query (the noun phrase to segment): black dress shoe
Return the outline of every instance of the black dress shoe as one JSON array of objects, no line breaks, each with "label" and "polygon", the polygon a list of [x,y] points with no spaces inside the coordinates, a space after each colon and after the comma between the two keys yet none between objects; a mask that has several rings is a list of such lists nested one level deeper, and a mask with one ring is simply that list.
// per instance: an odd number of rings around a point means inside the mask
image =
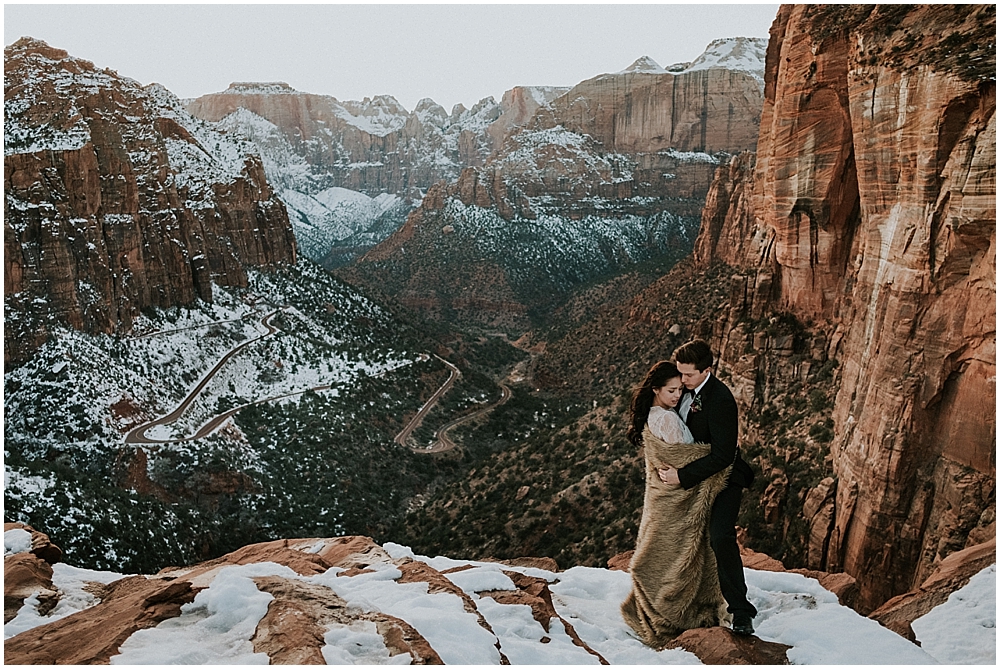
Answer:
[{"label": "black dress shoe", "polygon": [[743,613],[738,613],[734,615],[732,630],[735,634],[746,636],[753,635],[754,631],[752,623],[752,618],[750,615]]}]

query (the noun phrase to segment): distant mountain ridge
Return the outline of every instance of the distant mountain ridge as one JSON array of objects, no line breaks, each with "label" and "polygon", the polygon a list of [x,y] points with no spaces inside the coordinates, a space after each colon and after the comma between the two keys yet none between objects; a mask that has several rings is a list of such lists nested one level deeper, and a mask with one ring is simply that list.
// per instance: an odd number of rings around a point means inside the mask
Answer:
[{"label": "distant mountain ridge", "polygon": [[[487,96],[469,110],[459,103],[449,113],[431,99],[422,99],[410,113],[390,95],[343,102],[329,96],[302,93],[281,82],[235,82],[224,92],[203,96],[186,103],[191,113],[251,139],[261,152],[269,179],[276,184],[306,256],[329,265],[341,265],[397,229],[432,184],[455,179],[466,166],[482,164],[510,129],[524,123],[537,108],[567,90],[559,87],[526,87],[509,90],[499,103]],[[367,196],[370,201],[358,209],[359,196],[347,194],[347,190]]]},{"label": "distant mountain ridge", "polygon": [[[488,96],[469,109],[459,103],[449,112],[427,97],[408,112],[393,96],[381,95],[357,101],[341,101],[331,96],[301,93],[283,82],[234,82],[227,90],[186,101],[187,107],[195,116],[220,123],[231,132],[241,132],[256,143],[264,159],[266,172],[286,204],[304,255],[332,267],[345,264],[400,227],[409,211],[416,207],[429,187],[442,181],[454,183],[465,168],[484,166],[514,131],[527,126],[535,114],[569,92],[570,87],[520,86],[507,91],[499,102]],[[672,75],[703,70],[746,72],[759,81],[750,88],[762,86],[765,38],[731,38],[714,41],[696,61],[670,67]],[[758,122],[744,123],[744,112],[726,111],[732,129],[726,137],[715,141],[716,129],[706,132],[713,143],[707,144],[701,134],[684,143],[669,134],[669,146],[685,151],[707,147],[712,151],[743,146],[746,132],[752,135]],[[366,212],[326,206],[328,200],[339,202],[330,188],[354,190],[373,198],[389,194],[399,198],[389,210],[369,206]],[[651,59],[643,56],[624,72],[638,76],[668,74]],[[682,127],[705,116],[701,111],[695,117],[676,119]],[[593,135],[594,128],[582,130],[607,144],[606,138]],[[641,130],[641,138],[663,132]],[[740,111],[749,100],[734,103]],[[707,93],[714,101],[719,97],[711,91]]]},{"label": "distant mountain ridge", "polygon": [[589,78],[535,111],[531,119],[510,133],[481,167],[468,167],[455,182],[433,187],[404,226],[341,273],[348,280],[380,290],[428,317],[472,325],[509,328],[512,334],[538,323],[529,316],[547,313],[576,286],[650,259],[672,264],[691,250],[705,199],[716,168],[732,154],[755,147],[763,99],[763,81],[751,71],[726,69],[725,62],[740,62],[747,53],[763,57],[760,40],[739,39],[716,42],[707,56],[681,72],[668,72],[645,56],[625,71]]}]

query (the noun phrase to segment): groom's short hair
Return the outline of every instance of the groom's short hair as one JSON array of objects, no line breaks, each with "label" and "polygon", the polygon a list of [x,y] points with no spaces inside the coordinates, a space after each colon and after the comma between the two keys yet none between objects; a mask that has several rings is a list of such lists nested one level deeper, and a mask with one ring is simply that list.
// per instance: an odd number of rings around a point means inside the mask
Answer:
[{"label": "groom's short hair", "polygon": [[699,371],[703,371],[708,368],[713,366],[714,360],[713,355],[709,346],[703,339],[695,339],[686,343],[677,349],[674,354],[675,363],[689,364],[693,364]]}]

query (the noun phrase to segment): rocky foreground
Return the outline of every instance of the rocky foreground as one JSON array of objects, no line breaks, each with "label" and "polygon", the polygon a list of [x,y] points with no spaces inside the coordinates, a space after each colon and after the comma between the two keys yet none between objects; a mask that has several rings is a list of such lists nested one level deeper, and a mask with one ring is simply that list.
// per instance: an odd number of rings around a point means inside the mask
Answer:
[{"label": "rocky foreground", "polygon": [[[74,568],[59,562],[62,552],[43,534],[21,523],[5,523],[5,664],[269,663],[273,664],[378,663],[403,664],[622,664],[936,663],[957,661],[947,654],[935,656],[917,646],[963,650],[967,662],[993,662],[995,650],[995,541],[950,556],[921,588],[889,602],[868,619],[849,609],[856,588],[850,576],[817,572],[790,573],[765,555],[746,552],[750,596],[760,610],[756,623],[759,636],[739,638],[722,628],[692,629],[659,653],[638,642],[621,620],[617,607],[630,586],[627,554],[611,559],[608,570],[578,567],[563,572],[547,557],[497,562],[426,558],[396,544],[379,545],[365,537],[290,539],[250,545],[217,559],[184,568],[167,568],[152,576],[115,574]],[[910,623],[957,599],[967,608],[981,599],[990,621],[971,622],[947,635],[920,632],[917,643]]]}]

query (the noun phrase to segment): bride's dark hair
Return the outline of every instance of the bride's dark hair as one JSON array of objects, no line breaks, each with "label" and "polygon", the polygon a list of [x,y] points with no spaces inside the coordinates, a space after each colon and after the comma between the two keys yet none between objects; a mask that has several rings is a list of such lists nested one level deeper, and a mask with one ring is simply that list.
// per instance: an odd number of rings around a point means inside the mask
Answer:
[{"label": "bride's dark hair", "polygon": [[630,423],[626,436],[632,444],[638,446],[642,446],[642,431],[647,421],[654,398],[654,389],[662,387],[671,379],[681,376],[675,364],[668,361],[659,361],[647,373],[642,383],[633,393],[630,410]]}]

